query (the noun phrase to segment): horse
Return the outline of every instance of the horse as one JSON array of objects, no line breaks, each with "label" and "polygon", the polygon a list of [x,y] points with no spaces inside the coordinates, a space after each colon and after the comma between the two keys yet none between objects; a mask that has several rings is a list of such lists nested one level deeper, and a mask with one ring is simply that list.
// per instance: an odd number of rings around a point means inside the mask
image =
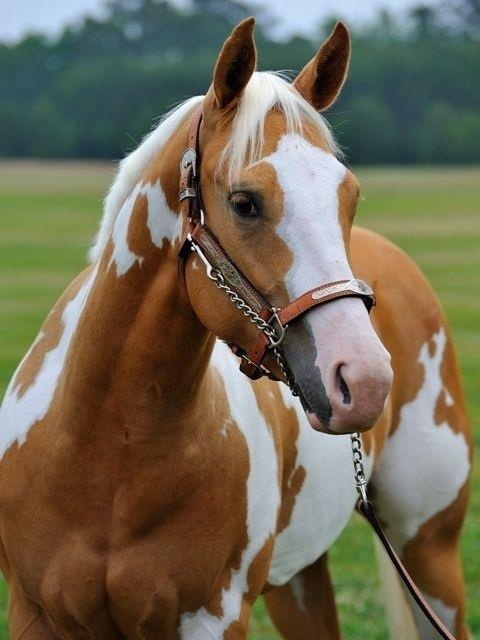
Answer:
[{"label": "horse", "polygon": [[[262,594],[276,628],[287,639],[341,638],[326,553],[348,523],[356,502],[349,433],[361,432],[364,468],[372,501],[396,549],[419,587],[459,640],[466,640],[465,595],[458,545],[469,489],[471,438],[459,370],[448,326],[438,301],[419,269],[401,250],[382,237],[353,225],[360,184],[344,162],[321,112],[333,104],[346,78],[350,55],[349,32],[340,22],[293,82],[271,72],[257,72],[252,18],[235,26],[217,59],[207,95],[191,98],[170,113],[122,164],[106,199],[104,213],[87,268],[75,278],[53,308],[6,391],[0,415],[0,566],[9,584],[9,623],[11,640],[96,639],[161,640],[246,639],[252,603]],[[304,310],[287,328],[278,322],[259,364],[245,358],[259,335],[259,317],[207,264],[205,253],[189,250],[178,276],[178,255],[190,222],[182,212],[192,195],[191,181],[178,196],[184,169],[201,190],[201,218],[244,278],[277,311],[312,289],[317,296],[343,282],[369,281],[377,300],[369,316],[368,288],[347,292]],[[393,638],[433,638],[381,561],[386,580]],[[201,174],[185,158],[192,118],[201,109],[198,137]],[[254,381],[237,371],[240,353],[243,363],[266,375]],[[274,325],[263,318],[262,335]]]}]

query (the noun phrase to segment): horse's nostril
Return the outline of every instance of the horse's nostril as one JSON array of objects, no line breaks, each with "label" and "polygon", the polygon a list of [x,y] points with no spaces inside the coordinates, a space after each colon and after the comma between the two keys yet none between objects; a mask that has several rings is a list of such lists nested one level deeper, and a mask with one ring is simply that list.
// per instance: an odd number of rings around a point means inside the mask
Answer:
[{"label": "horse's nostril", "polygon": [[342,395],[342,400],[343,404],[348,405],[351,403],[351,394],[348,386],[342,374],[342,365],[340,365],[337,370],[337,379],[339,388]]}]

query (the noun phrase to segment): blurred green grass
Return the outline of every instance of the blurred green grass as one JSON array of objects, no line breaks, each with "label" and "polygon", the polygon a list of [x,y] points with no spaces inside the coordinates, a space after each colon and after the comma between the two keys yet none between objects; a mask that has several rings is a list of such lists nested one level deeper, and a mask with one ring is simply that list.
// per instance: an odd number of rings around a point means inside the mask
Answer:
[{"label": "blurred green grass", "polygon": [[[98,224],[102,196],[112,176],[112,167],[107,164],[71,162],[58,163],[0,162],[0,395],[4,389],[19,360],[35,336],[43,319],[65,286],[85,263],[85,252]],[[459,353],[467,391],[478,456],[480,444],[480,399],[478,374],[480,360],[480,168],[372,168],[359,170],[364,197],[360,204],[357,221],[393,239],[419,263],[439,295],[451,324]],[[371,536],[365,524],[354,518],[332,550],[330,555],[344,638],[351,640],[385,640],[387,633],[380,596]],[[470,510],[462,541],[462,550],[469,597],[469,621],[474,637],[480,637],[480,475],[477,463],[474,469],[474,484]],[[255,607],[250,634],[251,640],[274,640],[279,638],[269,622],[260,600]],[[6,586],[0,582],[0,640],[8,638],[6,622]]]}]

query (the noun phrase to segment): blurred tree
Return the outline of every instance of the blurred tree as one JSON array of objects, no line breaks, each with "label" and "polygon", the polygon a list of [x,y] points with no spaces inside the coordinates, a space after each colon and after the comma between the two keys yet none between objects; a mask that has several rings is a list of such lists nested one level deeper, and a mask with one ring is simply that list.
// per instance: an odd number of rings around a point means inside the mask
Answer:
[{"label": "blurred tree", "polygon": [[425,38],[434,35],[437,26],[436,22],[437,16],[435,9],[433,7],[426,5],[420,5],[411,10],[410,14],[414,22],[414,35],[418,38]]},{"label": "blurred tree", "polygon": [[[208,87],[217,54],[233,23],[248,15],[260,16],[255,33],[261,69],[299,70],[309,60],[335,20],[328,20],[320,26],[315,45],[306,37],[294,36],[279,43],[268,34],[272,22],[269,14],[242,0],[193,0],[184,10],[165,0],[106,0],[104,18],[86,18],[82,23],[70,26],[53,42],[40,35],[31,35],[14,45],[0,44],[0,156],[88,157],[118,157],[136,145],[158,115],[186,97],[204,92]],[[402,24],[386,11],[379,12],[376,22],[353,29],[353,53],[350,77],[341,97],[328,116],[348,156],[356,162],[444,162],[448,161],[478,162],[480,95],[477,78],[480,60],[479,18],[480,0],[449,0],[442,10],[421,4],[413,11],[411,20]]]}]

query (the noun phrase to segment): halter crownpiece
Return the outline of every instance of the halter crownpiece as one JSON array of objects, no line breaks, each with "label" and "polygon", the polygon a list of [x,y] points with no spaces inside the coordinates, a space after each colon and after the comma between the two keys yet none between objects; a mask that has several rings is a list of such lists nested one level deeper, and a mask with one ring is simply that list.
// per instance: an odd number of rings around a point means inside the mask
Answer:
[{"label": "halter crownpiece", "polygon": [[179,197],[181,212],[186,219],[186,228],[179,252],[179,275],[182,283],[185,287],[185,267],[189,256],[195,251],[205,267],[207,275],[219,289],[223,290],[235,306],[259,328],[259,333],[253,345],[246,351],[236,344],[230,344],[232,351],[241,358],[240,370],[253,380],[266,375],[274,379],[279,379],[264,367],[263,362],[269,350],[273,351],[292,391],[296,394],[296,388],[286,362],[279,348],[285,336],[289,324],[313,308],[343,297],[360,297],[369,311],[375,305],[375,297],[372,289],[367,283],[359,279],[341,280],[318,286],[300,296],[282,308],[273,307],[251,283],[227,254],[215,236],[205,223],[200,190],[200,163],[199,134],[202,117],[201,104],[194,113],[190,122],[188,146],[181,156],[180,169]]}]

